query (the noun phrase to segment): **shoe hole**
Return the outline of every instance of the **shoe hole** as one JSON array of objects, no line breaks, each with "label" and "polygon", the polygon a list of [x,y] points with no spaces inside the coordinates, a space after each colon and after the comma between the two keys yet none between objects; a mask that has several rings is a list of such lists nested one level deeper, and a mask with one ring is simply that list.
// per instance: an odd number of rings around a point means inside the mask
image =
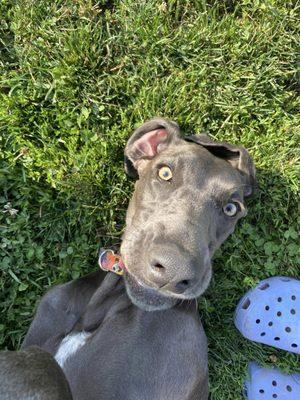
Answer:
[{"label": "shoe hole", "polygon": [[266,283],[260,287],[258,288],[261,290],[265,290],[271,286],[267,283]]},{"label": "shoe hole", "polygon": [[271,308],[268,306],[269,305],[265,306],[265,310],[267,310],[267,311]]},{"label": "shoe hole", "polygon": [[279,341],[281,339],[279,337],[275,337],[274,340],[275,341]]},{"label": "shoe hole", "polygon": [[285,330],[286,332],[290,333],[291,332],[291,328],[290,327],[286,327]]},{"label": "shoe hole", "polygon": [[281,311],[277,312],[277,316],[279,317],[283,314],[280,312]]},{"label": "shoe hole", "polygon": [[243,304],[242,307],[242,308],[246,310],[250,305],[251,303],[248,297]]},{"label": "shoe hole", "polygon": [[272,380],[272,385],[275,386],[277,386],[277,382],[274,380],[273,382]]},{"label": "shoe hole", "polygon": [[266,335],[266,334],[267,333],[263,332],[259,335],[262,337]]},{"label": "shoe hole", "polygon": [[273,394],[272,398],[273,396],[273,398],[277,398],[277,394]]},{"label": "shoe hole", "polygon": [[290,311],[292,315],[295,315],[296,314],[296,310],[295,309],[291,309]]},{"label": "shoe hole", "polygon": [[273,322],[271,320],[268,324],[269,327],[270,325],[270,328],[273,324]]},{"label": "shoe hole", "polygon": [[296,300],[296,296],[294,295],[292,296],[291,297],[292,300]]},{"label": "shoe hole", "polygon": [[282,298],[280,297],[278,297],[277,301],[280,302],[282,302]]},{"label": "shoe hole", "polygon": [[290,392],[292,391],[292,387],[289,385],[287,385],[286,388],[287,391]]},{"label": "shoe hole", "polygon": [[256,324],[259,324],[260,323],[260,319],[257,319],[256,322]]},{"label": "shoe hole", "polygon": [[259,393],[263,394],[265,392],[262,388],[261,390],[260,388]]},{"label": "shoe hole", "polygon": [[295,343],[294,342],[291,346],[291,347],[296,348],[299,346]]}]

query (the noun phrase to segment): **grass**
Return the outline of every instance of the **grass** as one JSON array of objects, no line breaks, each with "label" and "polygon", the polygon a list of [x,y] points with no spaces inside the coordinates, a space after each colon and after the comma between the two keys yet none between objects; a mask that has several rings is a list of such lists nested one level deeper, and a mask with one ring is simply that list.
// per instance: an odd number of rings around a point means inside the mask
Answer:
[{"label": "grass", "polygon": [[242,144],[249,149],[256,163],[261,190],[257,197],[249,201],[249,214],[215,256],[213,281],[205,296],[198,301],[209,342],[211,400],[240,399],[248,361],[256,360],[265,365],[276,365],[287,371],[300,371],[298,356],[247,341],[233,327],[233,312],[241,295],[263,278],[280,274],[300,277],[299,231],[299,76],[299,2],[290,0],[190,1],[185,0],[109,1],[73,0],[2,0],[0,4],[0,66],[1,72],[0,95],[0,206],[1,308],[0,343],[2,348],[17,349],[29,325],[37,302],[49,286],[75,278],[95,269],[98,247],[119,243],[132,184],[125,176],[122,163],[123,149],[127,139],[136,126],[154,115],[166,116],[177,121],[187,133],[204,131],[216,138]]}]

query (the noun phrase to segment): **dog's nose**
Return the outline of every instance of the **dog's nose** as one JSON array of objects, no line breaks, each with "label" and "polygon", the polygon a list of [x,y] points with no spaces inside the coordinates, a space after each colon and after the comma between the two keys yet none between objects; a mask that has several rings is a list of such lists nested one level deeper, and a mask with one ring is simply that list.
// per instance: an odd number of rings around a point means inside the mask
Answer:
[{"label": "dog's nose", "polygon": [[197,270],[199,270],[197,263],[185,260],[180,261],[179,259],[171,257],[160,257],[159,261],[157,260],[153,261],[150,265],[150,269],[148,277],[151,281],[156,286],[162,291],[167,292],[174,294],[182,294],[196,285],[198,280],[197,275]]},{"label": "dog's nose", "polygon": [[189,288],[193,286],[193,280],[191,279],[183,279],[175,284],[174,289],[175,287],[176,292],[181,293],[182,293]]}]

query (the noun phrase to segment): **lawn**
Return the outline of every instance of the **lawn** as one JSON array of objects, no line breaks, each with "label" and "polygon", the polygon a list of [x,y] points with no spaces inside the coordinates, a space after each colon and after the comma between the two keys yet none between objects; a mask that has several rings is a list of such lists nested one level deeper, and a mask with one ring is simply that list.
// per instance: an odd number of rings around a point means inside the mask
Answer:
[{"label": "lawn", "polygon": [[209,341],[211,400],[240,400],[248,361],[256,360],[266,366],[276,365],[289,372],[300,371],[300,357],[250,342],[242,338],[233,326],[233,313],[239,298],[262,278],[281,274],[300,278],[299,227],[300,86],[299,57],[300,2],[288,0],[249,1],[151,0],[98,1],[88,0],[2,0],[0,4],[0,98],[0,209],[1,305],[0,340],[1,348],[18,349],[30,322],[37,303],[48,287],[96,270],[97,248],[120,243],[126,209],[133,185],[123,172],[123,149],[127,139],[138,124],[155,115],[165,116],[178,121],[184,133],[205,132],[215,138],[243,144],[250,152],[256,164],[260,188],[259,193],[248,202],[249,214],[214,257],[214,276],[209,289],[199,301],[199,309]]}]

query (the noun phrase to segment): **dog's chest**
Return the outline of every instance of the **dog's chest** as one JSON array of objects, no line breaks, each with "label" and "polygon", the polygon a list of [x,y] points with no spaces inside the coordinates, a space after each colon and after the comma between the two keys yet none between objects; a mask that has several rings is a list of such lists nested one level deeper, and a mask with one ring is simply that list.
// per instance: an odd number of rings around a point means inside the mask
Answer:
[{"label": "dog's chest", "polygon": [[85,345],[86,342],[91,335],[91,333],[82,331],[82,332],[71,333],[64,338],[61,342],[54,357],[60,366],[63,368],[66,361],[70,356],[75,355],[76,352]]}]

